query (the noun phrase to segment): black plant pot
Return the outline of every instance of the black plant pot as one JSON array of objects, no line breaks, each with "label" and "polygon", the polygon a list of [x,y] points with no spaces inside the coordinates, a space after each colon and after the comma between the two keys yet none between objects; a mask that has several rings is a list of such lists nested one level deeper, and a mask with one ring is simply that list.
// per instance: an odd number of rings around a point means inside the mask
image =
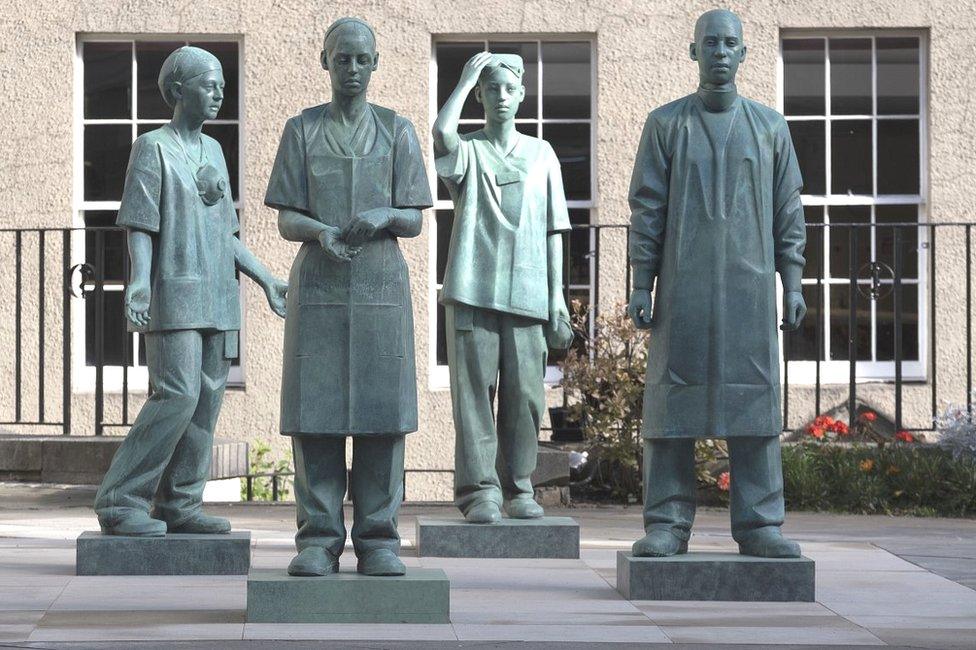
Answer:
[{"label": "black plant pot", "polygon": [[549,413],[552,426],[552,431],[551,440],[555,442],[580,442],[584,440],[583,430],[581,422],[575,419],[571,416],[567,407],[549,407]]}]

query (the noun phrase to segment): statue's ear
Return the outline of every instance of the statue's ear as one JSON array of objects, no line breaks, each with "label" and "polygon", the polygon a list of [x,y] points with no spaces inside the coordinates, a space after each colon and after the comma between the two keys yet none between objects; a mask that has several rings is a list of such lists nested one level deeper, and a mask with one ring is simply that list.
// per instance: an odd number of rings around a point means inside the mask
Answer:
[{"label": "statue's ear", "polygon": [[170,83],[169,92],[175,104],[179,103],[182,98],[182,82],[175,81]]},{"label": "statue's ear", "polygon": [[482,91],[480,83],[475,85],[474,94],[477,103],[482,104],[483,102]]},{"label": "statue's ear", "polygon": [[689,54],[692,61],[698,61],[697,43],[693,42],[689,46]]},{"label": "statue's ear", "polygon": [[323,49],[320,54],[320,59],[321,65],[324,70],[329,70],[328,59],[328,55],[327,50]]},{"label": "statue's ear", "polygon": [[740,62],[744,61],[746,58],[747,51],[747,47],[743,44],[740,51],[740,59],[739,57]]},{"label": "statue's ear", "polygon": [[372,71],[376,71],[378,67],[379,55],[377,51],[374,55],[373,60]]}]

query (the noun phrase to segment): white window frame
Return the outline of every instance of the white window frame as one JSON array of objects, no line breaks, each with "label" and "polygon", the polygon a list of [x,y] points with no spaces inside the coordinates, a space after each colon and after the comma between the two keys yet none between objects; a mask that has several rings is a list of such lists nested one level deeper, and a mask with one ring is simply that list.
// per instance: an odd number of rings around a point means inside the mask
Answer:
[{"label": "white window frame", "polygon": [[[84,126],[107,124],[131,124],[133,142],[141,125],[164,125],[169,119],[138,119],[137,65],[135,44],[141,42],[181,42],[185,44],[208,42],[235,42],[238,47],[238,118],[208,120],[207,124],[230,124],[238,127],[238,199],[233,203],[243,222],[244,216],[245,177],[244,138],[244,41],[241,35],[228,34],[118,33],[78,33],[75,44],[73,110],[74,118],[72,228],[85,227],[84,212],[102,210],[118,211],[121,201],[84,201]],[[84,114],[84,65],[83,50],[85,43],[111,42],[132,44],[132,67],[131,118],[105,119],[85,119]],[[71,365],[72,391],[81,394],[95,393],[96,388],[96,368],[86,364],[86,312],[84,299],[71,299],[71,322],[72,352]],[[130,350],[135,362],[128,370],[128,392],[148,391],[148,373],[145,366],[139,364],[139,336],[132,334]],[[103,370],[103,392],[108,393],[121,393],[123,388],[123,366],[104,365]],[[239,365],[232,365],[227,380],[228,386],[242,387],[245,381],[244,324],[242,313]],[[84,232],[72,231],[70,249],[71,265],[84,263],[86,254]],[[123,292],[123,285],[105,283],[105,292]],[[91,290],[94,284],[89,283],[85,288]]]},{"label": "white window frame", "polygon": [[[590,124],[590,200],[567,200],[567,209],[585,209],[589,211],[591,225],[598,200],[596,137],[597,114],[596,39],[593,34],[566,33],[552,34],[496,34],[474,33],[436,35],[431,42],[431,63],[429,71],[429,123],[433,124],[440,108],[437,104],[438,81],[437,45],[444,43],[483,43],[486,50],[489,42],[538,43],[538,57],[537,63],[538,75],[537,110],[535,118],[515,118],[515,124],[538,124],[538,137],[545,138],[544,124]],[[590,46],[590,118],[548,119],[543,116],[543,85],[542,44],[554,42],[587,42]],[[454,209],[451,199],[438,199],[437,171],[433,168],[434,154],[432,148],[429,152],[431,192],[434,200],[434,225],[429,228],[428,269],[428,373],[429,389],[436,391],[448,390],[450,386],[448,365],[437,364],[437,294],[441,287],[437,280],[437,242],[436,211]],[[589,290],[591,304],[595,303],[598,260],[590,265],[588,284],[569,284],[569,290]],[[546,368],[545,384],[556,385],[562,380],[562,373],[558,366],[551,365]],[[599,231],[590,228],[590,250],[594,250]],[[459,119],[459,124],[482,124],[484,119]],[[566,246],[571,245],[567,237]]]},{"label": "white window frame", "polygon": [[[871,223],[875,223],[875,206],[912,204],[918,206],[918,279],[902,279],[902,285],[918,285],[918,340],[919,360],[902,360],[902,380],[907,381],[926,381],[928,373],[928,270],[928,205],[929,176],[928,171],[928,69],[929,41],[927,29],[783,29],[780,33],[777,63],[777,109],[782,113],[785,107],[785,89],[783,45],[786,40],[794,38],[821,39],[825,40],[825,114],[788,116],[787,122],[814,121],[823,120],[825,125],[825,182],[827,191],[831,190],[831,125],[833,121],[870,120],[872,127],[872,195],[827,194],[823,195],[803,194],[801,199],[804,206],[824,206],[828,212],[831,206],[866,206],[870,208]],[[909,37],[919,39],[919,114],[877,116],[877,79],[876,38]],[[866,38],[872,41],[872,115],[849,114],[832,115],[830,100],[830,51],[826,44],[829,38]],[[919,119],[919,195],[877,195],[877,127],[878,119]],[[857,383],[895,381],[895,361],[864,360],[856,362],[855,373]],[[845,384],[850,382],[849,360],[820,359],[820,383],[825,384]],[[849,286],[848,278],[831,278],[823,281],[823,319],[822,326],[824,357],[830,357],[830,286]],[[789,365],[790,384],[811,385],[816,382],[816,361],[790,360]],[[877,301],[871,301],[871,356],[875,359],[877,350]],[[822,252],[824,269],[830,269],[830,231],[828,227]],[[876,254],[876,229],[872,228],[871,249],[872,259]],[[803,278],[803,286],[817,286],[817,278]],[[870,281],[859,279],[858,286],[870,286]],[[808,305],[808,318],[816,311],[813,305]]]}]

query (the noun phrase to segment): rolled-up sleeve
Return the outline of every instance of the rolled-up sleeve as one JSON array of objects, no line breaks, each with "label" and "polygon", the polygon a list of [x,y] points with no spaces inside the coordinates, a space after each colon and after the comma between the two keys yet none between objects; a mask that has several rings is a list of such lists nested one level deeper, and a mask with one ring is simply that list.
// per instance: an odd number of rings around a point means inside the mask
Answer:
[{"label": "rolled-up sleeve", "polygon": [[412,124],[407,120],[402,118],[401,127],[394,147],[393,164],[393,186],[392,191],[393,207],[425,209],[433,205],[429,183],[419,142]]},{"label": "rolled-up sleeve", "polygon": [[160,227],[161,165],[159,148],[156,143],[143,136],[133,143],[125,179],[123,193],[116,221],[117,226],[137,229],[152,233],[158,232]]},{"label": "rolled-up sleeve", "polygon": [[470,159],[473,154],[471,150],[473,145],[468,141],[463,138],[458,138],[458,145],[456,149],[441,156],[435,157],[435,168],[438,176],[445,180],[456,184],[460,184],[466,173],[468,168]]},{"label": "rolled-up sleeve", "polygon": [[270,177],[264,201],[266,206],[279,210],[291,210],[305,214],[310,214],[306,171],[305,166],[305,145],[301,122],[301,117],[293,117],[286,122]]},{"label": "rolled-up sleeve", "polygon": [[548,146],[548,182],[547,229],[549,233],[570,231],[571,228],[559,160],[552,148]]}]

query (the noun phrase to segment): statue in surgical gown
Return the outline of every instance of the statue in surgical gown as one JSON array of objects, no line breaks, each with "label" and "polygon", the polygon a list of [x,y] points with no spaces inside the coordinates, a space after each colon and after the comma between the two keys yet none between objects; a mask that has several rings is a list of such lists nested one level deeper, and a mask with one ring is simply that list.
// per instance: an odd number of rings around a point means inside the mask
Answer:
[{"label": "statue in surgical gown", "polygon": [[[778,112],[736,94],[734,74],[746,51],[738,18],[728,11],[711,11],[699,18],[690,54],[699,64],[701,84],[697,92],[653,110],[647,118],[636,159],[631,186],[631,257],[636,287],[628,309],[638,327],[651,329],[642,429],[645,440],[645,528],[648,535],[634,545],[635,555],[669,555],[686,551],[695,509],[694,441],[698,438],[726,438],[730,452],[732,530],[743,554],[773,557],[799,556],[799,546],[779,534],[784,515],[779,437],[781,430],[779,360],[775,275],[779,272],[784,292],[784,329],[796,329],[805,311],[800,284],[804,262],[805,228],[800,196],[802,181],[787,123]],[[649,295],[656,281],[654,312]]]}]

